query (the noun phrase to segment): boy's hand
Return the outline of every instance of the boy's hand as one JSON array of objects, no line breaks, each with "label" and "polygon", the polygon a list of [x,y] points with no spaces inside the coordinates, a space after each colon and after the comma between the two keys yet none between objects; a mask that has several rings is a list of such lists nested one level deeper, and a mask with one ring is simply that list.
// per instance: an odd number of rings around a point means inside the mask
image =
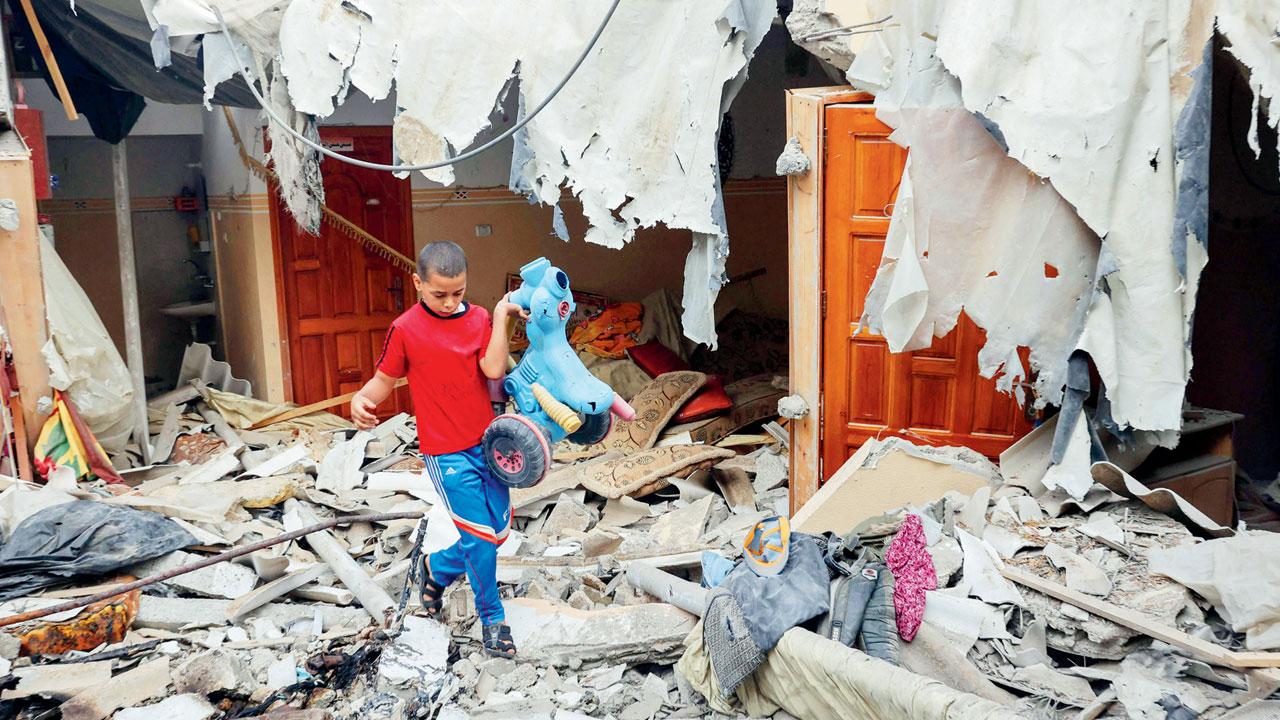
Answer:
[{"label": "boy's hand", "polygon": [[361,393],[357,393],[351,400],[350,411],[352,419],[359,430],[367,430],[371,429],[377,425],[377,418],[374,412],[376,408],[376,404],[370,398],[366,397]]},{"label": "boy's hand", "polygon": [[506,293],[495,307],[493,314],[495,318],[500,318],[504,319],[509,316],[514,314],[524,320],[529,319],[529,312],[509,300],[510,293]]}]

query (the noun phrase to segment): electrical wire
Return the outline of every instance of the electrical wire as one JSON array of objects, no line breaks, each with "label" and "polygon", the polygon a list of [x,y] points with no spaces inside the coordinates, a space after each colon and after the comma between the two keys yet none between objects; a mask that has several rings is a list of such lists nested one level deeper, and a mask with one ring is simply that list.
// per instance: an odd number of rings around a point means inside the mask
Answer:
[{"label": "electrical wire", "polygon": [[591,52],[622,0],[613,0],[607,12],[588,42],[567,73],[543,100],[508,130],[480,146],[448,159],[432,163],[405,165],[391,165],[360,160],[343,155],[322,146],[297,131],[275,113],[257,89],[249,75],[248,66],[241,57],[231,34],[219,9],[215,6],[213,10],[222,32],[226,35],[230,49],[237,64],[237,72],[242,76],[251,92],[269,118],[295,139],[327,157],[359,167],[390,172],[408,172],[434,169],[448,166],[475,157],[499,144],[516,133],[541,112],[557,95],[573,76]]}]

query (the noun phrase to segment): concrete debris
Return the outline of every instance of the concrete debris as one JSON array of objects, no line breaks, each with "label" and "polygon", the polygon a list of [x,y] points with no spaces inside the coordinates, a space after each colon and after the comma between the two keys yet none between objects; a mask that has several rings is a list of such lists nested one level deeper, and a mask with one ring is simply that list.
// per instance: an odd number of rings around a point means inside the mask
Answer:
[{"label": "concrete debris", "polygon": [[173,696],[152,705],[121,710],[113,717],[117,720],[209,720],[218,714],[218,710],[201,695],[192,693]]},{"label": "concrete debris", "polygon": [[[398,612],[418,532],[428,553],[448,547],[460,533],[433,485],[419,470],[392,469],[417,452],[414,420],[399,416],[370,432],[246,429],[233,412],[202,456],[139,473],[136,486],[108,500],[181,519],[200,545],[238,548],[332,516],[408,510],[425,513],[425,521],[355,522],[167,580],[144,591],[122,642],[89,652],[90,663],[22,655],[26,632],[0,635],[0,655],[18,680],[0,699],[42,707],[61,702],[63,718],[162,720],[242,715],[284,720],[527,717],[644,720],[740,713],[760,717],[826,717],[857,706],[878,717],[900,717],[892,707],[910,707],[922,717],[992,719],[1024,709],[1057,719],[1092,707],[1162,719],[1153,708],[1205,713],[1240,705],[1271,670],[1244,673],[1182,658],[1141,630],[1097,615],[1005,576],[1016,571],[1140,614],[1143,619],[1219,644],[1241,632],[1250,651],[1273,648],[1277,619],[1256,585],[1271,577],[1271,543],[1263,532],[1197,543],[1198,526],[1172,497],[1156,503],[1120,483],[1123,496],[1093,482],[1106,467],[1063,461],[1086,476],[1052,477],[1047,431],[1008,454],[1008,475],[970,449],[916,446],[900,438],[868,441],[792,518],[792,533],[857,535],[857,557],[878,562],[908,513],[918,516],[939,586],[924,595],[920,631],[901,651],[898,668],[800,629],[789,632],[730,699],[718,695],[699,619],[715,580],[740,559],[745,535],[757,522],[789,511],[787,431],[778,425],[743,431],[715,463],[646,496],[606,498],[581,486],[581,470],[602,459],[555,463],[544,484],[513,493],[511,531],[498,550],[498,583],[518,655],[513,661],[483,655],[473,592],[465,580],[448,589],[440,619],[422,616],[412,587]],[[199,392],[154,409],[152,432],[185,432],[208,425]],[[135,576],[163,572],[199,559],[208,547],[179,551],[129,569]],[[99,498],[97,480],[38,491]],[[23,598],[8,615],[53,599]],[[15,512],[35,499],[8,494]]]},{"label": "concrete debris", "polygon": [[97,687],[111,680],[111,661],[106,661],[72,664],[31,666],[14,668],[13,675],[19,679],[16,687],[0,693],[0,700],[14,700],[34,696],[40,696],[56,700],[68,700],[91,688]]},{"label": "concrete debris", "polygon": [[[790,137],[776,162],[776,174],[780,176],[803,175],[809,171],[811,164],[797,137]],[[794,400],[788,410],[793,413],[799,412],[800,415],[788,415],[782,408],[782,401],[779,403],[779,414],[785,417],[795,417],[802,416],[807,411],[807,407],[803,410],[795,405]],[[804,404],[801,398],[799,403]]]},{"label": "concrete debris", "polygon": [[[202,597],[209,597],[233,599],[249,593],[256,587],[259,577],[252,569],[233,563],[220,563],[172,578],[164,583],[180,591]],[[182,551],[177,551],[134,567],[129,571],[140,578],[164,572],[198,561],[201,557]]]},{"label": "concrete debris", "polygon": [[427,618],[411,616],[405,618],[404,628],[394,641],[383,649],[378,665],[378,690],[414,697],[420,694],[433,695],[447,673],[450,637],[447,626]]},{"label": "concrete debris", "polygon": [[63,720],[104,720],[121,708],[134,705],[164,694],[170,683],[170,660],[163,657],[157,660],[146,662],[133,669],[116,676],[75,696],[59,707]]},{"label": "concrete debris", "polygon": [[238,655],[228,651],[218,650],[209,650],[192,657],[175,669],[173,673],[173,684],[177,692],[205,695],[220,692],[224,692],[246,696],[257,688],[257,683]]}]

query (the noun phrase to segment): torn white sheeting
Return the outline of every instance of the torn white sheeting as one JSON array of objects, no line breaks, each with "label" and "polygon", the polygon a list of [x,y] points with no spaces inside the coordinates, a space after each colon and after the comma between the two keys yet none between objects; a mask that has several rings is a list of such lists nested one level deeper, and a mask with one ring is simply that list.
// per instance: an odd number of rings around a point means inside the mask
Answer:
[{"label": "torn white sheeting", "polygon": [[328,451],[320,463],[315,487],[319,490],[334,493],[341,496],[360,485],[365,477],[359,468],[363,465],[365,449],[373,437],[371,433],[364,431],[358,431],[351,439],[339,442]]},{"label": "torn white sheeting", "polygon": [[939,628],[954,639],[960,641],[955,647],[964,655],[981,638],[1011,638],[1005,627],[1004,618],[999,609],[979,600],[959,596],[947,591],[927,591],[923,621]]},{"label": "torn white sheeting", "polygon": [[1084,412],[1077,414],[1074,425],[1070,433],[1065,453],[1061,462],[1048,468],[1041,479],[1041,483],[1049,490],[1061,489],[1076,500],[1083,500],[1093,485],[1093,479],[1090,473],[1091,459],[1091,442],[1087,424],[1090,420]]},{"label": "torn white sheeting", "polygon": [[109,453],[121,452],[129,440],[136,423],[132,409],[134,389],[128,369],[90,300],[62,261],[51,243],[42,235],[40,243],[42,273],[49,338],[41,350],[50,371],[49,387],[63,391],[87,424],[102,447]]},{"label": "torn white sheeting", "polygon": [[955,328],[961,309],[988,334],[979,356],[980,372],[989,378],[1003,372],[997,386],[1012,393],[1026,374],[1017,353],[1019,346],[1029,347],[1039,402],[1060,402],[1069,356],[1083,327],[1100,242],[1051,186],[1026,172],[961,104],[960,85],[935,56],[937,2],[869,1],[873,16],[893,15],[893,23],[865,46],[848,72],[853,84],[876,92],[877,117],[896,129],[890,138],[911,151],[893,210],[880,269],[866,300],[863,323],[886,337],[892,351],[920,349]]},{"label": "torn white sheeting", "polygon": [[1280,534],[1254,531],[1186,546],[1152,549],[1149,558],[1150,572],[1166,575],[1211,601],[1234,630],[1246,633],[1246,647],[1252,650],[1280,650],[1280,593],[1273,590],[1280,587]]},{"label": "torn white sheeting", "polygon": [[[1179,173],[1175,169],[1174,126],[1191,90],[1187,73],[1200,63],[1201,52],[1212,31],[1212,20],[1194,15],[1191,3],[1172,4],[1159,0],[1120,4],[1099,0],[1066,4],[951,0],[939,16],[937,52],[947,70],[959,78],[965,107],[995,125],[1011,156],[1051,183],[1095,233],[1104,237],[1116,264],[1104,269],[1115,330],[1102,339],[1108,351],[1092,353],[1102,375],[1114,378],[1107,388],[1115,420],[1122,427],[1156,430],[1179,430],[1184,388],[1190,371],[1188,322],[1203,256],[1188,262],[1184,281],[1171,250]],[[1088,322],[1100,321],[1096,306]]]},{"label": "torn white sheeting", "polygon": [[993,604],[1010,603],[1023,607],[1024,601],[1018,589],[999,572],[1003,563],[993,548],[982,540],[957,527],[956,533],[961,543],[964,554],[963,571],[962,579],[958,586],[963,588],[967,594]]},{"label": "torn white sheeting", "polygon": [[[1118,498],[1122,496],[1139,500],[1149,507],[1172,517],[1213,537],[1226,537],[1235,533],[1231,528],[1220,525],[1179,495],[1165,488],[1150,488],[1110,462],[1098,462],[1091,467],[1092,476],[1098,485],[1093,492],[1103,488],[1107,494]],[[1088,507],[1082,502],[1079,507],[1087,512],[1097,506]],[[1045,498],[1040,501],[1045,505]]]},{"label": "torn white sheeting", "polygon": [[[541,202],[557,206],[564,188],[579,199],[590,226],[585,239],[617,249],[632,239],[637,228],[661,225],[693,231],[695,240],[686,271],[685,330],[689,338],[715,346],[712,306],[722,281],[728,240],[719,199],[716,139],[721,117],[746,75],[746,66],[777,12],[773,0],[721,0],[693,3],[629,0],[620,5],[593,51],[553,102],[516,136],[511,187]],[[599,24],[606,6],[595,1],[477,3],[465,0],[414,3],[385,0],[292,0],[285,9],[279,31],[279,69],[287,80],[288,98],[273,90],[269,99],[302,129],[299,113],[328,116],[354,86],[376,101],[386,97],[394,84],[399,112],[392,127],[398,157],[411,164],[441,160],[467,147],[490,125],[494,108],[517,77],[520,108],[530,107],[549,95]],[[311,160],[273,131],[273,152],[291,210],[305,209],[302,188],[315,188],[304,174]],[[170,0],[160,15],[182,20],[183,30],[207,22],[209,12],[177,6],[198,4],[201,0]],[[268,13],[249,11],[238,25],[259,33]],[[447,167],[424,172],[429,179],[448,185],[454,172]]]}]

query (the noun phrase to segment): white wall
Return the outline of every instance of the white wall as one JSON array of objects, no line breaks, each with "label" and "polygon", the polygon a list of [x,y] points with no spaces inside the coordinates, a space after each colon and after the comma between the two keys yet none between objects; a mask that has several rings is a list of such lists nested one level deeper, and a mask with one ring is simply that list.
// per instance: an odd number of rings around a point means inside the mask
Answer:
[{"label": "white wall", "polygon": [[[173,105],[149,101],[131,133],[135,135],[199,135],[202,131],[200,114],[204,109],[197,105]],[[82,115],[77,121],[70,121],[66,117],[61,103],[43,79],[29,78],[22,81],[25,92],[25,101],[28,106],[42,111],[46,135],[50,137],[67,136],[93,136],[88,122]]]}]

